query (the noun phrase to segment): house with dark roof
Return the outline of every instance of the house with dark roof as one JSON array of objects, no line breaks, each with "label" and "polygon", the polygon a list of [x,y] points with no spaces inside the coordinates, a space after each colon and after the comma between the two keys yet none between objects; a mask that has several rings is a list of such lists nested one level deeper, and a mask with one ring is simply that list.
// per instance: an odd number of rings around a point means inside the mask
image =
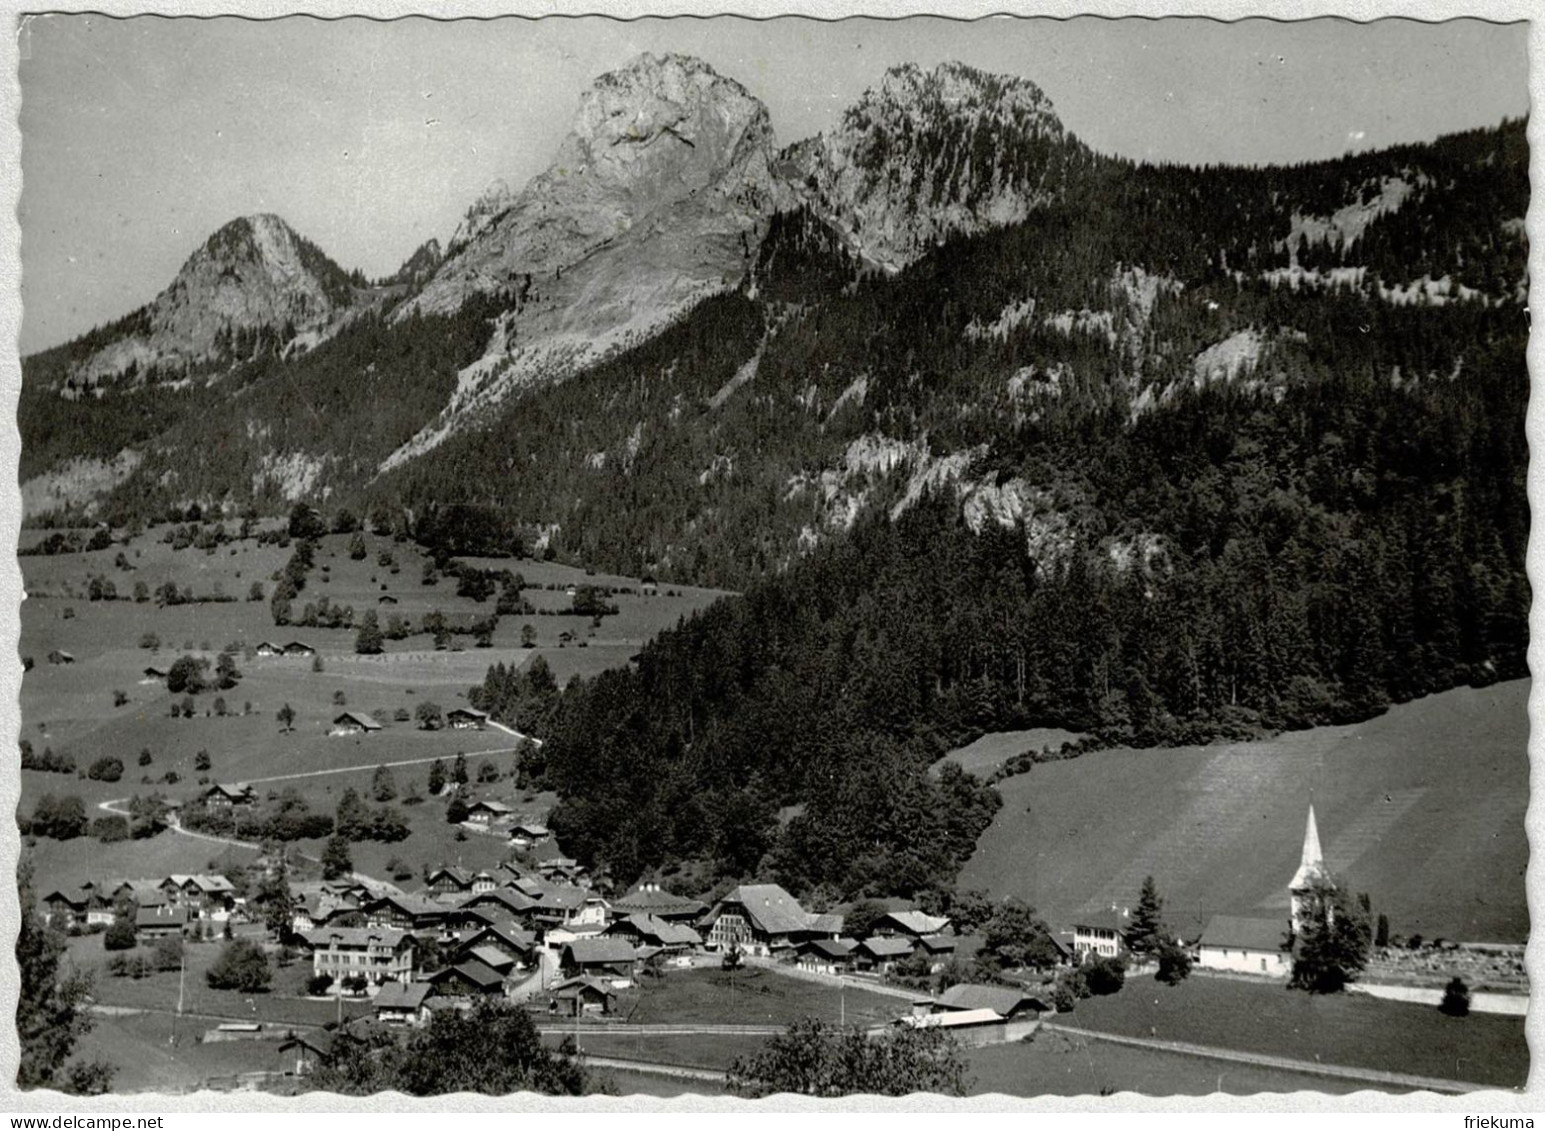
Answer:
[{"label": "house with dark roof", "polygon": [[369,901],[361,909],[371,927],[389,927],[409,931],[426,931],[437,930],[442,925],[449,909],[446,905],[421,896],[385,895]]},{"label": "house with dark roof", "polygon": [[910,957],[916,947],[913,939],[903,936],[888,936],[874,935],[859,942],[850,954],[857,970],[886,972],[898,963]]},{"label": "house with dark roof", "polygon": [[162,906],[161,907],[141,908],[136,912],[134,923],[136,935],[141,942],[151,941],[168,937],[179,937],[184,934],[189,920],[185,909],[180,907]]},{"label": "house with dark roof", "polygon": [[845,973],[853,968],[852,952],[857,945],[856,939],[844,938],[829,939],[821,938],[802,943],[796,949],[796,963],[800,968],[814,972],[832,975]]},{"label": "house with dark roof", "polygon": [[1290,924],[1284,919],[1256,918],[1216,915],[1210,918],[1200,937],[1197,964],[1200,968],[1276,978],[1288,976],[1291,972],[1291,954],[1283,949]]},{"label": "house with dark roof", "polygon": [[285,656],[316,656],[316,648],[300,641],[292,641],[285,644],[282,650]]},{"label": "house with dark roof", "polygon": [[41,900],[44,909],[44,919],[48,924],[62,930],[86,926],[89,911],[97,901],[96,893],[90,886],[83,886],[78,888],[60,888],[49,891]]},{"label": "house with dark roof", "polygon": [[370,715],[360,711],[346,710],[333,719],[330,734],[336,736],[347,736],[373,733],[382,729],[382,725]]},{"label": "house with dark roof", "polygon": [[456,867],[441,866],[429,874],[426,883],[427,890],[436,895],[471,893],[473,873],[468,870]]},{"label": "house with dark roof", "polygon": [[516,965],[523,967],[530,966],[537,960],[539,947],[535,936],[513,921],[494,921],[470,932],[461,941],[457,953],[491,948],[504,954]]},{"label": "house with dark roof", "polygon": [[471,997],[503,994],[504,976],[481,961],[470,956],[429,976],[426,980],[433,984],[437,995],[452,997]]},{"label": "house with dark roof", "polygon": [[268,641],[262,641],[255,647],[254,652],[256,656],[265,657],[270,657],[283,655],[284,651],[284,646]]},{"label": "house with dark roof", "polygon": [[817,938],[838,938],[842,929],[842,917],[837,915],[818,915],[805,911],[792,896],[776,884],[739,885],[718,901],[705,919],[708,945],[724,950],[737,949],[758,955],[791,954],[800,943]]},{"label": "house with dark roof", "polygon": [[291,1054],[294,1058],[294,1075],[301,1076],[311,1073],[331,1052],[334,1036],[333,1031],[324,1029],[293,1031],[290,1036],[279,1045],[280,1054]]},{"label": "house with dark roof", "polygon": [[48,662],[52,664],[71,664],[75,663],[76,659],[72,653],[62,650],[56,649],[49,652],[47,656]]},{"label": "house with dark roof", "polygon": [[249,807],[255,805],[257,800],[256,793],[252,786],[244,782],[216,783],[209,786],[200,797],[205,805],[211,808]]},{"label": "house with dark roof", "polygon": [[587,976],[618,979],[632,978],[637,958],[635,946],[626,939],[595,937],[577,939],[564,945],[561,954],[561,968],[566,977]]}]

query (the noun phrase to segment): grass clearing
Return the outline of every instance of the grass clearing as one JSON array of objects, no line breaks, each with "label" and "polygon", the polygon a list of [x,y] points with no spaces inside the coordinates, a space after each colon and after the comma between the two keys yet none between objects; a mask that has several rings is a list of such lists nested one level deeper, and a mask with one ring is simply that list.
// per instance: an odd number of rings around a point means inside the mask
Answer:
[{"label": "grass clearing", "polygon": [[1446,1018],[1433,1007],[1379,1000],[1360,995],[1311,995],[1271,984],[1197,974],[1176,987],[1165,987],[1148,978],[1134,979],[1118,994],[1079,1001],[1075,1011],[1060,1018],[1071,1026],[1137,1037],[1149,1037],[1306,1060],[1510,1088],[1523,1088],[1528,1076],[1529,1056],[1523,1018],[1477,1014],[1461,1019]]},{"label": "grass clearing", "polygon": [[968,1091],[973,1095],[994,1094],[1027,1097],[1044,1095],[1075,1096],[1129,1092],[1149,1096],[1278,1093],[1301,1091],[1346,1094],[1375,1086],[1357,1081],[1207,1059],[1170,1052],[1117,1045],[1059,1033],[1039,1032],[1028,1041],[1000,1044],[967,1050]]},{"label": "grass clearing", "polygon": [[1287,915],[1287,883],[1299,859],[1306,810],[1312,798],[1328,862],[1352,890],[1369,892],[1375,911],[1388,914],[1393,932],[1476,941],[1523,942],[1530,926],[1523,878],[1529,851],[1523,823],[1529,797],[1527,680],[1480,689],[1460,688],[1405,704],[1360,724],[1294,732],[1258,742],[1152,750],[1115,749],[1042,765],[999,784],[1005,804],[980,840],[958,883],[1026,899],[1058,927],[1111,902],[1133,905],[1144,876],[1152,873],[1171,913],[1189,918],[1216,914]]},{"label": "grass clearing", "polygon": [[758,967],[746,967],[733,972],[710,968],[671,970],[661,979],[649,980],[640,987],[623,993],[617,1008],[630,1024],[683,1024],[690,1023],[782,1026],[809,1015],[834,1023],[845,1018],[848,1024],[872,1025],[892,1020],[906,1009],[901,999],[852,988],[843,990]]},{"label": "grass clearing", "polygon": [[1085,736],[1078,733],[1058,728],[1037,728],[1025,730],[995,732],[984,735],[967,745],[948,752],[935,766],[945,762],[954,762],[968,772],[985,777],[1010,758],[1027,751],[1036,751],[1048,747],[1056,749],[1066,742],[1076,741]]}]

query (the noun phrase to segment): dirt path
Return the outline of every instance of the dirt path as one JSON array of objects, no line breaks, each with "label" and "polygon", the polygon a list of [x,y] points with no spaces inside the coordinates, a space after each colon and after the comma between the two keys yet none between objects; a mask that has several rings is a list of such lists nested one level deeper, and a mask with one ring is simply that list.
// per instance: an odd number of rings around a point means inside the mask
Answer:
[{"label": "dirt path", "polygon": [[1111,1043],[1170,1052],[1214,1060],[1240,1063],[1307,1074],[1364,1081],[1396,1087],[1455,1094],[1497,1089],[1492,1086],[1372,1069],[1331,1064],[1209,1046],[1150,1038],[1133,1037],[1068,1026],[1060,1023],[1041,1021],[1041,1030]]}]

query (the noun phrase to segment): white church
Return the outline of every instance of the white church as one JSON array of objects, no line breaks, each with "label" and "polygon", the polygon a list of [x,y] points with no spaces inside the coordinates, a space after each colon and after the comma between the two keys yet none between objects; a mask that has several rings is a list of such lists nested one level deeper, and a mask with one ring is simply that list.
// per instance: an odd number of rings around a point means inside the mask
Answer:
[{"label": "white church", "polygon": [[1292,955],[1286,948],[1291,933],[1297,932],[1301,924],[1306,900],[1317,882],[1329,882],[1330,875],[1323,858],[1314,810],[1310,805],[1300,864],[1289,883],[1290,908],[1288,920],[1217,915],[1209,920],[1199,940],[1198,967],[1260,976],[1286,978],[1292,970]]}]

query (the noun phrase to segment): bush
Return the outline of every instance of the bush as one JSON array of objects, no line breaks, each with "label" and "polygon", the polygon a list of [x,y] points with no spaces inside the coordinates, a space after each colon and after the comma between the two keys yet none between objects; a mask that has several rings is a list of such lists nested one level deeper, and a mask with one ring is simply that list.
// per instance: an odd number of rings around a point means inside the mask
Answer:
[{"label": "bush", "polygon": [[137,944],[136,932],[132,921],[126,918],[118,918],[104,932],[103,939],[104,949],[112,951],[132,950]]},{"label": "bush", "polygon": [[1085,972],[1088,990],[1091,995],[1104,996],[1117,993],[1123,987],[1125,978],[1125,962],[1119,958],[1098,958],[1087,965]]},{"label": "bush", "polygon": [[91,779],[111,783],[119,781],[123,775],[124,765],[121,759],[110,756],[105,756],[92,763],[87,772],[87,776]]},{"label": "bush", "polygon": [[1084,969],[1077,968],[1065,972],[1058,982],[1059,988],[1064,987],[1077,999],[1084,999],[1090,997],[1091,993]]},{"label": "bush", "polygon": [[164,972],[180,970],[183,956],[183,941],[175,936],[159,939],[153,948],[152,957],[156,970]]},{"label": "bush", "polygon": [[94,820],[90,827],[90,835],[104,843],[115,843],[129,838],[129,823],[123,816],[111,815]]},{"label": "bush", "polygon": [[330,974],[321,973],[309,978],[306,984],[307,994],[313,996],[320,996],[326,994],[332,986],[334,979]]},{"label": "bush", "polygon": [[225,944],[219,956],[206,973],[206,982],[212,989],[235,990],[245,993],[266,992],[273,977],[266,955],[260,946],[249,940],[235,940]]},{"label": "bush", "polygon": [[1158,967],[1155,977],[1158,982],[1168,985],[1177,985],[1190,975],[1193,963],[1189,952],[1171,939],[1165,939],[1160,944],[1158,951]]},{"label": "bush", "polygon": [[1068,1013],[1074,1011],[1076,1004],[1076,996],[1065,982],[1059,982],[1054,988],[1052,994],[1052,1003],[1056,1012],[1061,1013]]},{"label": "bush", "polygon": [[1448,982],[1441,1002],[1438,1007],[1439,1011],[1448,1016],[1463,1017],[1469,1015],[1471,1004],[1471,992],[1462,978],[1455,976]]}]

